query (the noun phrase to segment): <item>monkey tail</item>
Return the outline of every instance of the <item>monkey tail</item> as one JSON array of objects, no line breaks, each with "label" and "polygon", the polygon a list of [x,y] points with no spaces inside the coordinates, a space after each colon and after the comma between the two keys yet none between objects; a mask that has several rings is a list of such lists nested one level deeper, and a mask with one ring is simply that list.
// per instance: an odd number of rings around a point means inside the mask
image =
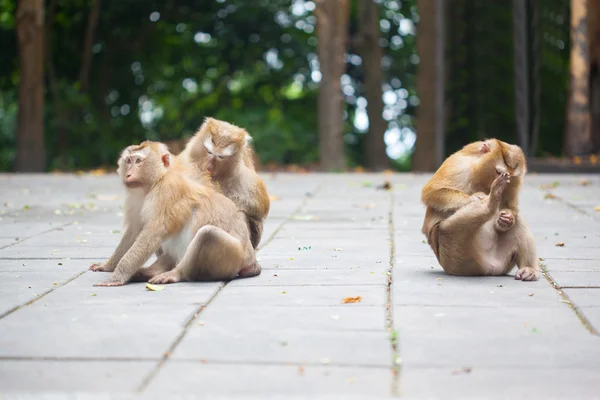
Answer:
[{"label": "monkey tail", "polygon": [[429,231],[428,235],[427,236],[428,243],[432,249],[435,255],[438,262],[440,262],[439,243],[439,233],[440,225],[442,221],[437,221],[432,227]]}]

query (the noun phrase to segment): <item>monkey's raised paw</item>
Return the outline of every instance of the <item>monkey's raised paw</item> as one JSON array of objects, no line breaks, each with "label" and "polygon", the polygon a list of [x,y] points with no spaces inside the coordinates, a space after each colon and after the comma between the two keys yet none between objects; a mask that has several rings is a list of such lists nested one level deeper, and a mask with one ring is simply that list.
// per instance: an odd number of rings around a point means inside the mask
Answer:
[{"label": "monkey's raised paw", "polygon": [[515,275],[515,279],[517,280],[528,281],[535,281],[539,279],[539,271],[531,267],[524,267],[519,269]]},{"label": "monkey's raised paw", "polygon": [[108,282],[103,282],[95,284],[94,286],[107,287],[111,287],[122,286],[126,283],[124,282],[118,282],[106,281]]},{"label": "monkey's raised paw", "polygon": [[490,195],[491,196],[499,198],[503,193],[505,188],[506,188],[506,185],[510,183],[510,176],[507,172],[500,174],[494,181],[491,186]]},{"label": "monkey's raised paw", "polygon": [[153,284],[163,284],[176,283],[181,281],[181,277],[178,273],[173,271],[169,271],[158,275],[152,278],[148,281],[148,283]]}]

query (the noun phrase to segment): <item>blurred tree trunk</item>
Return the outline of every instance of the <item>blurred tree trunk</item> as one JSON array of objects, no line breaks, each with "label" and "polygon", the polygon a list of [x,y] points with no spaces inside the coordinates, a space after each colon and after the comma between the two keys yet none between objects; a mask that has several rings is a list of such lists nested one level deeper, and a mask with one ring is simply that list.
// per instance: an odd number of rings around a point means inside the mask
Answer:
[{"label": "blurred tree trunk", "polygon": [[17,143],[15,166],[16,172],[42,172],[45,168],[44,119],[44,0],[19,0],[16,18],[20,66],[20,77]]},{"label": "blurred tree trunk", "polygon": [[571,0],[571,47],[570,70],[570,90],[567,111],[567,124],[565,134],[565,151],[568,156],[572,156],[588,154],[592,149],[590,130],[590,103],[589,94],[590,62],[588,40],[588,4],[587,0]]},{"label": "blurred tree trunk", "polygon": [[340,79],[345,70],[344,56],[346,51],[348,35],[349,0],[317,0],[315,13],[317,20],[318,51],[321,77],[318,101],[318,119],[320,155],[321,168],[325,170],[336,169],[343,169],[345,165],[345,158],[343,137],[344,117],[344,101],[341,89]]},{"label": "blurred tree trunk", "polygon": [[413,171],[435,171],[443,161],[444,153],[444,124],[445,120],[444,81],[444,52],[444,0],[418,0],[417,4],[419,16],[419,23],[417,29],[417,49],[420,59],[418,68],[417,85],[417,90],[420,102],[417,111],[417,139],[412,161]]},{"label": "blurred tree trunk", "polygon": [[379,44],[380,34],[380,21],[379,6],[372,0],[359,0],[358,7],[358,20],[359,32],[356,42],[358,51],[362,59],[364,84],[367,103],[367,112],[369,120],[369,130],[365,139],[366,144],[365,165],[368,169],[382,170],[390,167],[390,161],[386,152],[386,145],[384,141],[384,135],[388,126],[382,115],[384,108],[382,87],[383,73],[381,62],[384,52]]},{"label": "blurred tree trunk", "polygon": [[590,59],[590,96],[591,132],[592,152],[596,153],[600,152],[600,0],[588,0],[588,19],[589,37]]},{"label": "blurred tree trunk", "polygon": [[84,43],[84,47],[82,55],[82,61],[79,80],[80,80],[82,91],[87,91],[89,83],[89,77],[91,65],[92,53],[96,28],[98,23],[101,0],[94,0],[88,17],[88,23]]}]

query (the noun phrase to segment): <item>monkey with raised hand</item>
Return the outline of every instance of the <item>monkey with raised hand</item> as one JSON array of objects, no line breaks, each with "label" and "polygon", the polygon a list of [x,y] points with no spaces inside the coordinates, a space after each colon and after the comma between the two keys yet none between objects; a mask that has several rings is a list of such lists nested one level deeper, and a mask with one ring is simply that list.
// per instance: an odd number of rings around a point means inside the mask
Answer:
[{"label": "monkey with raised hand", "polygon": [[[252,246],[245,216],[232,201],[209,186],[190,179],[175,165],[171,163],[172,156],[163,143],[146,141],[136,146],[129,146],[122,153],[118,163],[118,173],[126,189],[125,212],[125,231],[116,250],[107,262],[90,266],[90,270],[113,272],[109,280],[96,286],[121,286],[134,277],[151,278],[149,283],[170,283],[195,280],[225,280],[258,275],[261,271]],[[158,259],[148,268],[142,269],[144,263],[160,248]]]},{"label": "monkey with raised hand", "polygon": [[254,167],[251,137],[246,130],[229,123],[211,118],[207,118],[196,134],[188,143],[178,158],[191,172],[193,177],[202,176],[203,172],[207,171],[225,196],[231,199],[247,216],[252,245],[255,249],[260,242],[262,235],[264,220],[268,215],[270,207],[270,200],[264,182],[255,171]]},{"label": "monkey with raised hand", "polygon": [[449,275],[505,275],[517,264],[518,268],[515,278],[526,281],[537,280],[540,274],[533,237],[529,229],[518,215],[518,195],[526,169],[525,157],[520,147],[494,139],[472,143],[447,158],[422,191],[422,200],[427,208],[422,230],[441,265]]}]

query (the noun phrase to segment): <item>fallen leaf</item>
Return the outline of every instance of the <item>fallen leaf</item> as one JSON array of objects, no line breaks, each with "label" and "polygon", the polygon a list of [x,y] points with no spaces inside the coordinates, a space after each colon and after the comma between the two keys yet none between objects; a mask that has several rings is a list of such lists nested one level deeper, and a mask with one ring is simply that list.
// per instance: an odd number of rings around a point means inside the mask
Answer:
[{"label": "fallen leaf", "polygon": [[357,173],[361,173],[365,172],[365,171],[364,167],[360,166],[358,166],[354,168],[354,172]]},{"label": "fallen leaf", "polygon": [[276,274],[272,275],[275,277],[278,277],[278,275]]},{"label": "fallen leaf", "polygon": [[287,294],[287,292],[286,291],[282,291],[281,294]]},{"label": "fallen leaf", "polygon": [[559,242],[555,244],[555,246],[560,247],[564,247],[565,245],[565,243],[563,242]]},{"label": "fallen leaf", "polygon": [[378,186],[377,189],[387,190],[391,190],[392,187],[390,182],[389,181],[385,181],[382,185]]},{"label": "fallen leaf", "polygon": [[341,251],[344,249],[340,248],[336,247],[335,249],[334,247],[334,251]]},{"label": "fallen leaf", "polygon": [[92,293],[91,296],[93,297],[97,296],[97,293]]},{"label": "fallen leaf", "polygon": [[146,289],[150,290],[151,291],[160,291],[164,290],[165,287],[162,285],[155,285],[148,283],[146,285]]},{"label": "fallen leaf", "polygon": [[600,211],[600,206],[597,206],[593,209],[596,211]]},{"label": "fallen leaf", "polygon": [[534,328],[532,328],[532,332],[534,333],[538,333],[539,335],[540,331],[538,329]]},{"label": "fallen leaf", "polygon": [[163,355],[165,357],[169,357],[171,353],[168,351],[166,352],[164,352]]},{"label": "fallen leaf", "polygon": [[530,297],[534,296],[534,293],[529,293],[528,296]]},{"label": "fallen leaf", "polygon": [[342,300],[343,305],[344,304],[351,303],[356,303],[361,302],[362,298],[362,296],[358,296],[354,297],[347,297]]},{"label": "fallen leaf", "polygon": [[[289,260],[292,261],[294,260],[294,257],[290,257]],[[278,268],[278,267],[279,266],[275,267]]]},{"label": "fallen leaf", "polygon": [[28,205],[24,205],[23,209],[25,210],[29,210],[30,208],[30,206]]},{"label": "fallen leaf", "polygon": [[583,179],[579,181],[579,184],[583,186],[587,186],[591,185],[592,182],[590,180],[586,179]]},{"label": "fallen leaf", "polygon": [[116,234],[122,233],[120,232],[122,231],[115,229],[111,230],[111,233]]},{"label": "fallen leaf", "polygon": [[590,163],[593,165],[597,164],[600,158],[596,155],[593,154],[589,156]]},{"label": "fallen leaf", "polygon": [[319,218],[313,215],[295,215],[290,218],[294,220],[305,221],[312,220],[316,220]]},{"label": "fallen leaf", "polygon": [[546,193],[544,197],[544,199],[554,199],[557,197],[551,193]]},{"label": "fallen leaf", "polygon": [[207,364],[207,360],[203,359],[202,358],[201,363],[205,364],[206,362]]},{"label": "fallen leaf", "polygon": [[582,162],[582,161],[581,157],[577,156],[576,156],[572,158],[573,163],[576,165],[580,165]]},{"label": "fallen leaf", "polygon": [[299,376],[303,376],[304,374],[304,367],[300,366],[298,368],[298,372]]},{"label": "fallen leaf", "polygon": [[325,358],[321,358],[320,361],[323,364],[329,364],[330,360],[328,358],[324,357]]}]

